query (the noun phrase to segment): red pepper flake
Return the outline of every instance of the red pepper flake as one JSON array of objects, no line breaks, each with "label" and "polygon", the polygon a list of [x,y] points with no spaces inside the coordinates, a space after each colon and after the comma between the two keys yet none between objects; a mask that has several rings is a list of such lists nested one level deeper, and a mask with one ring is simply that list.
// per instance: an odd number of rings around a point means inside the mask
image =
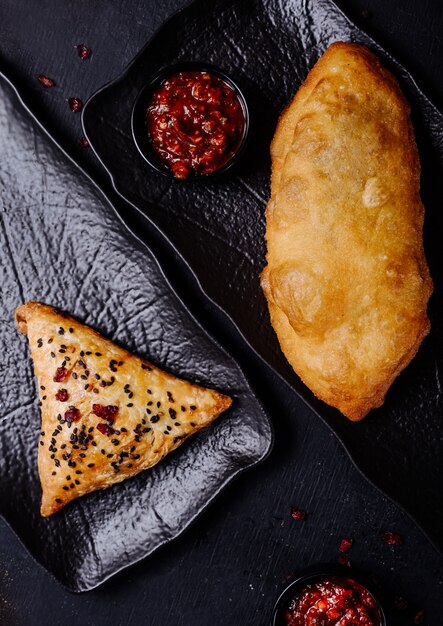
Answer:
[{"label": "red pepper flake", "polygon": [[79,145],[83,148],[86,148],[90,146],[89,142],[86,137],[81,137],[79,141]]},{"label": "red pepper flake", "polygon": [[290,513],[292,518],[299,521],[305,520],[307,515],[305,511],[300,509],[292,508],[291,509]]},{"label": "red pepper flake", "polygon": [[348,557],[347,557],[343,555],[338,557],[337,561],[340,565],[348,567],[351,567],[351,562]]},{"label": "red pepper flake", "polygon": [[382,532],[381,537],[384,542],[389,545],[400,545],[404,543],[402,538],[398,533],[394,533],[394,532],[389,531],[384,533],[383,534]]},{"label": "red pepper flake", "polygon": [[91,49],[87,47],[84,43],[75,46],[76,49],[79,57],[83,60],[90,58],[90,57],[92,53]]},{"label": "red pepper flake", "polygon": [[59,367],[58,369],[57,367],[55,374],[53,378],[54,382],[61,382],[67,377],[68,373],[68,371],[63,367]]},{"label": "red pepper flake", "polygon": [[95,415],[112,423],[114,422],[118,411],[118,407],[113,405],[104,406],[100,404],[93,404],[92,410]]},{"label": "red pepper flake", "polygon": [[349,551],[353,544],[353,539],[345,538],[344,537],[341,541],[339,549],[342,553]]},{"label": "red pepper flake", "polygon": [[425,612],[424,610],[420,610],[420,611],[416,613],[413,620],[414,624],[421,624],[424,620],[425,616]]},{"label": "red pepper flake", "polygon": [[62,388],[58,390],[55,396],[57,400],[61,402],[65,402],[68,400],[69,396],[68,392],[66,389]]},{"label": "red pepper flake", "polygon": [[113,430],[108,424],[104,423],[99,423],[97,426],[97,430],[103,434],[106,435],[110,435],[114,432]]},{"label": "red pepper flake", "polygon": [[83,104],[82,100],[76,97],[69,97],[67,101],[72,112],[78,112],[82,109],[83,105]]},{"label": "red pepper flake", "polygon": [[40,74],[37,78],[41,85],[46,88],[52,88],[55,84],[54,80],[42,74]]},{"label": "red pepper flake", "polygon": [[74,407],[70,407],[65,413],[64,416],[65,420],[69,423],[71,423],[74,421],[78,421],[81,417],[80,413],[78,409]]}]

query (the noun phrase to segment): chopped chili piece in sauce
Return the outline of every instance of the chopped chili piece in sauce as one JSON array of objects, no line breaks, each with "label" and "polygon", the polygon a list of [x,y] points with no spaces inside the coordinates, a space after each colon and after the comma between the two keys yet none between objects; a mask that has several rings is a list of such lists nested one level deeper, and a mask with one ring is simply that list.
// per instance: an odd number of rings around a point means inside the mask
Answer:
[{"label": "chopped chili piece in sauce", "polygon": [[291,602],[285,614],[285,625],[290,626],[315,626],[319,625],[326,626],[343,625],[356,626],[379,626],[381,622],[380,611],[374,598],[369,591],[358,583],[350,579],[332,577],[328,579],[322,579],[307,584]]},{"label": "chopped chili piece in sauce", "polygon": [[191,176],[208,175],[224,166],[234,155],[242,143],[245,127],[245,114],[236,91],[224,80],[210,73],[201,71],[183,71],[171,76],[163,81],[158,89],[153,95],[146,112],[147,130],[154,152],[169,168],[176,178],[185,179]]}]

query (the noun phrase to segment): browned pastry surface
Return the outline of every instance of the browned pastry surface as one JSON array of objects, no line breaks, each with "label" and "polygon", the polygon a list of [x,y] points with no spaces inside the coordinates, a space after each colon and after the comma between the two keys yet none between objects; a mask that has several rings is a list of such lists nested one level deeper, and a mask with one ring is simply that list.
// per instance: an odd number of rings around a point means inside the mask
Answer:
[{"label": "browned pastry surface", "polygon": [[426,310],[432,284],[424,254],[422,236],[424,209],[419,196],[420,165],[407,103],[395,79],[366,47],[348,43],[335,43],[328,49],[309,74],[305,82],[281,117],[271,147],[272,164],[271,195],[267,208],[267,265],[262,274],[262,286],[268,301],[271,320],[282,349],[293,368],[315,395],[338,409],[352,420],[360,420],[371,409],[381,405],[392,382],[415,355],[430,326]]},{"label": "browned pastry surface", "polygon": [[210,423],[232,403],[230,398],[215,391],[198,386],[172,376],[111,342],[92,329],[51,307],[34,301],[17,307],[16,319],[19,330],[28,336],[35,372],[38,382],[42,416],[42,427],[38,458],[38,468],[43,491],[41,510],[43,516],[51,515],[72,500],[89,492],[110,486],[154,465],[191,435]]}]

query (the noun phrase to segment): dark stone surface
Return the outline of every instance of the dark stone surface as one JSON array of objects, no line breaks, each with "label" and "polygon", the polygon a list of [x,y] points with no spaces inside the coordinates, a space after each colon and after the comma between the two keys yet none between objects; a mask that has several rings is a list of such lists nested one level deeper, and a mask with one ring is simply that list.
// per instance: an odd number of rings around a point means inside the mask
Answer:
[{"label": "dark stone surface", "polygon": [[[290,573],[313,562],[336,560],[341,536],[351,536],[356,541],[349,555],[355,564],[376,574],[388,593],[399,593],[408,598],[412,609],[425,607],[428,617],[425,623],[437,626],[441,623],[443,562],[429,543],[404,513],[385,499],[360,476],[333,435],[265,369],[256,363],[247,349],[240,347],[232,329],[222,324],[215,310],[200,298],[195,284],[164,250],[160,238],[153,232],[148,239],[169,276],[191,297],[191,307],[242,362],[272,414],[277,436],[275,449],[264,465],[238,480],[181,539],[87,595],[77,597],[66,592],[34,562],[4,524],[0,526],[0,624],[10,626],[81,624],[92,626],[108,624],[190,625],[267,625],[273,601]],[[32,91],[33,103],[49,127],[61,134],[66,147],[100,178],[100,171],[91,154],[76,147],[76,142],[81,133],[78,116],[70,113],[61,99],[72,95],[86,96],[119,73],[173,8],[175,2],[151,3],[130,1],[95,4],[80,0],[60,4],[46,0],[32,6],[23,0],[9,1],[0,7],[0,56],[14,72],[23,90]],[[442,13],[440,1],[414,0],[387,3],[383,0],[347,0],[346,4],[356,15],[365,7],[373,13],[363,24],[418,75],[437,101],[443,102],[443,72],[441,42]],[[36,85],[34,75],[43,72],[61,81],[56,100]],[[399,531],[405,538],[404,545],[392,549],[381,542],[378,534],[387,529]],[[83,65],[74,55],[70,46],[83,41],[94,49],[94,57]],[[140,229],[144,222],[110,192],[111,199],[123,208],[134,229]],[[297,524],[287,514],[291,504],[308,510],[308,520]],[[412,624],[411,614],[398,614],[391,610],[391,624]],[[83,185],[80,175],[76,184]]]}]

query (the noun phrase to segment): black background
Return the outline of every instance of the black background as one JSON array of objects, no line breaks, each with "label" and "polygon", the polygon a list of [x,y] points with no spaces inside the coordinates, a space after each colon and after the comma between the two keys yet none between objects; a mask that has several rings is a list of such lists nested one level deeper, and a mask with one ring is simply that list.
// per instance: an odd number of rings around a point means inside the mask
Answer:
[{"label": "black background", "polygon": [[[75,596],[65,591],[31,559],[4,523],[0,527],[0,624],[6,626],[71,624],[226,625],[268,625],[272,603],[291,572],[315,562],[336,560],[341,537],[350,536],[356,542],[348,555],[356,566],[374,572],[389,596],[398,593],[408,598],[412,612],[391,612],[391,624],[411,624],[413,610],[427,609],[426,624],[440,625],[443,606],[443,560],[407,516],[373,489],[357,472],[334,437],[319,420],[255,362],[246,349],[239,350],[234,337],[218,327],[217,313],[199,297],[194,285],[195,299],[187,303],[237,353],[270,412],[276,429],[276,446],[267,463],[239,479],[181,539],[87,595]],[[75,94],[85,100],[102,84],[116,76],[169,14],[186,3],[173,0],[163,2],[121,1],[48,1],[2,0],[0,11],[0,58],[14,74],[19,88],[34,89],[36,110],[44,124],[61,139],[64,147],[100,180],[106,181],[91,153],[77,146],[81,132],[79,115],[72,114],[62,99]],[[419,84],[438,106],[443,107],[443,4],[438,0],[345,0],[340,5],[373,36],[409,68]],[[160,257],[169,276],[178,281],[178,270],[154,233],[147,239]],[[378,535],[384,530],[398,530],[405,538],[404,546],[387,547]],[[41,72],[57,80],[57,94],[42,91],[34,77]],[[82,62],[76,57],[73,45],[83,41],[93,49],[92,59]],[[307,521],[296,522],[288,515],[291,504],[307,510]],[[128,214],[133,227],[142,218]]]}]

